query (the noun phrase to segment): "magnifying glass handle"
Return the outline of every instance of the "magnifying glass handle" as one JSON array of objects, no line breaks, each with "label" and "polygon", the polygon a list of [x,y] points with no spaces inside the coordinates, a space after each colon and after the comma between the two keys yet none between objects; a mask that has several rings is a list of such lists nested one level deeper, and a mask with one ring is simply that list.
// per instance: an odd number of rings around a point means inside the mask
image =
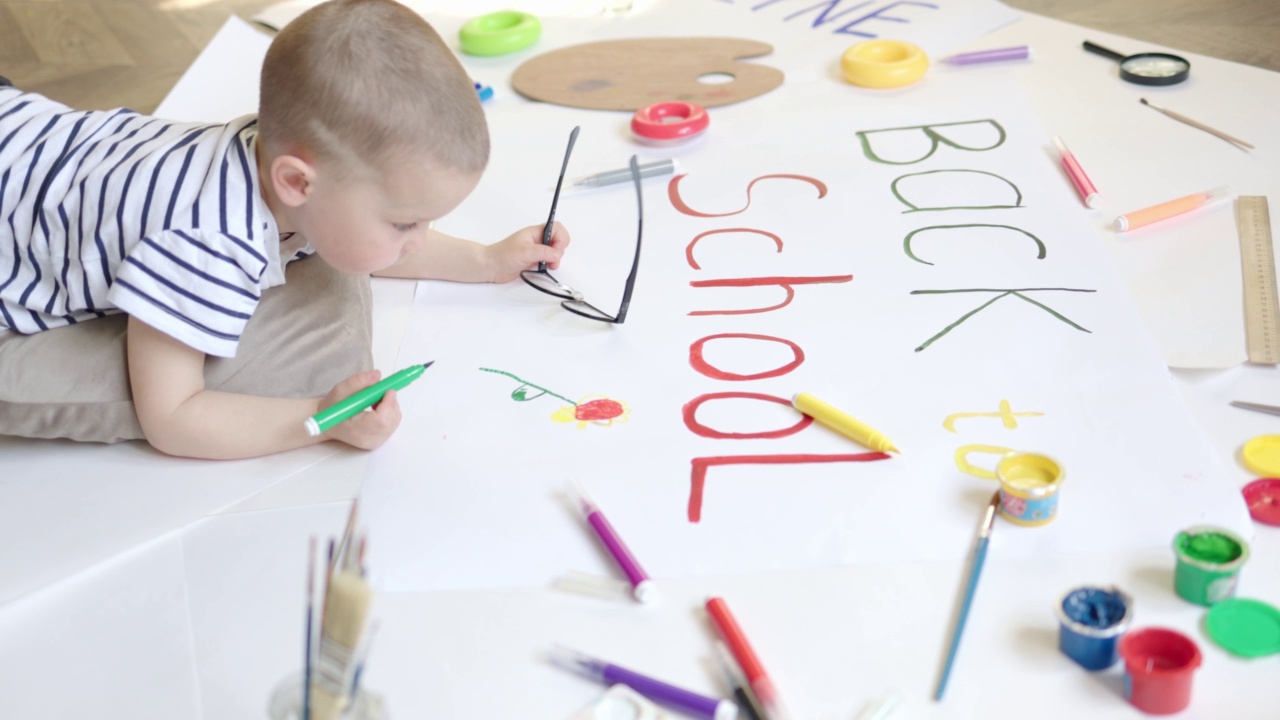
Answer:
[{"label": "magnifying glass handle", "polygon": [[1114,60],[1119,61],[1123,60],[1126,56],[1088,41],[1084,41],[1082,46],[1084,50],[1107,57]]}]

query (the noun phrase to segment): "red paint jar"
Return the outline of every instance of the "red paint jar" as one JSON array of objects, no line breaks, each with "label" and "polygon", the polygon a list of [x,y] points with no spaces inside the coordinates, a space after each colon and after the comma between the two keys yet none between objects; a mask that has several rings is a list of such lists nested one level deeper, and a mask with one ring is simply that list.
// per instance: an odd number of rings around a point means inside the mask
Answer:
[{"label": "red paint jar", "polygon": [[1125,697],[1135,707],[1149,714],[1172,714],[1184,709],[1190,704],[1193,674],[1201,663],[1201,655],[1195,642],[1181,633],[1166,628],[1145,628],[1129,632],[1119,643],[1119,653],[1125,664]]}]

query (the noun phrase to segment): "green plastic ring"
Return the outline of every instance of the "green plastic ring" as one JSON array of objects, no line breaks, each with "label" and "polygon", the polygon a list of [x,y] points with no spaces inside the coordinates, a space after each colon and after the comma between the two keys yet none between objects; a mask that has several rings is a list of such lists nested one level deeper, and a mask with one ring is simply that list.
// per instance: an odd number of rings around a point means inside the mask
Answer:
[{"label": "green plastic ring", "polygon": [[516,11],[498,11],[474,18],[465,23],[459,33],[462,52],[478,56],[495,56],[515,52],[528,47],[537,41],[541,33],[541,24],[538,18],[530,14]]}]

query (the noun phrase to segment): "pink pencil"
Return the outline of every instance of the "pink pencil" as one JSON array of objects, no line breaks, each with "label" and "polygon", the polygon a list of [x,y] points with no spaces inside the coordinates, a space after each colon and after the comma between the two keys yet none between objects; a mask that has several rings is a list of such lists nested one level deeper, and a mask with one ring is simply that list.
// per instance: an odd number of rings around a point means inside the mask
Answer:
[{"label": "pink pencil", "polygon": [[1064,170],[1086,206],[1094,209],[1099,198],[1099,193],[1078,162],[1059,137],[1054,136],[1053,140],[1059,151]]}]

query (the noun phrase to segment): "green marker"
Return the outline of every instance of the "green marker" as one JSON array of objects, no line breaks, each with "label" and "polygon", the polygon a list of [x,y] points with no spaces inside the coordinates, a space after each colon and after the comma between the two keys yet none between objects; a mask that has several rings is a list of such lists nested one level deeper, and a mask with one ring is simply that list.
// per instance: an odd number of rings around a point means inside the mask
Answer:
[{"label": "green marker", "polygon": [[373,385],[358,391],[350,396],[322,410],[304,421],[304,426],[309,436],[315,437],[381,401],[387,390],[401,390],[417,379],[435,361],[430,361],[420,365],[413,365],[390,376]]}]

